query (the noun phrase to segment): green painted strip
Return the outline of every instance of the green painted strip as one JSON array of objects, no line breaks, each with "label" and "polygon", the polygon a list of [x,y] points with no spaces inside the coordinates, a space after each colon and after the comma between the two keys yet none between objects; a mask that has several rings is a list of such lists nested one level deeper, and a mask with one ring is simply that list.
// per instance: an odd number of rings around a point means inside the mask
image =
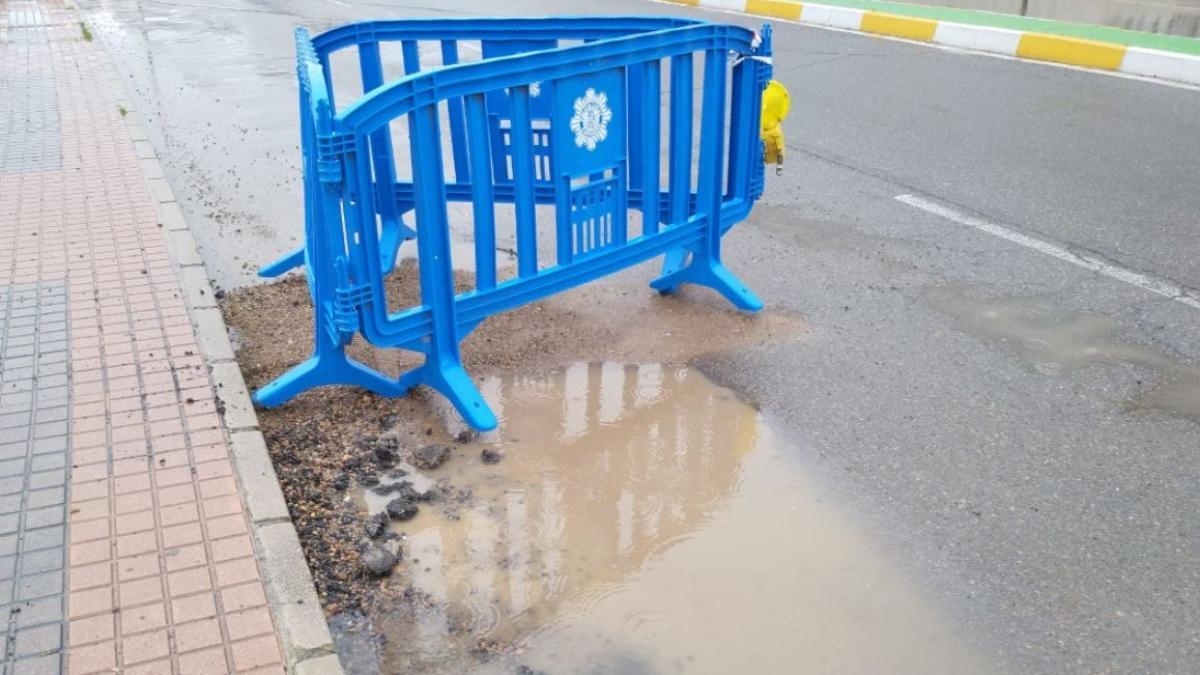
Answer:
[{"label": "green painted strip", "polygon": [[1081,38],[1111,43],[1190,54],[1200,55],[1200,39],[1127,30],[1111,27],[1073,23],[973,10],[918,5],[880,0],[813,0],[814,4],[820,4],[884,12],[899,15],[1023,31],[1037,32]]}]

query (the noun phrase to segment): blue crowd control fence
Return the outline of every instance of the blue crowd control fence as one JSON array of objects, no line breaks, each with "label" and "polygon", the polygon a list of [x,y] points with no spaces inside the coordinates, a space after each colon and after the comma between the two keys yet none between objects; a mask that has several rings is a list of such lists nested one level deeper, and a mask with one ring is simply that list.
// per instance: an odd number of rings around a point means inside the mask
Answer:
[{"label": "blue crowd control fence", "polygon": [[[312,38],[303,27],[296,30],[305,203],[305,245],[259,272],[270,277],[304,265],[315,309],[315,351],[310,358],[259,390],[254,399],[265,407],[281,404],[309,388],[325,385],[356,385],[386,396],[400,396],[421,383],[442,392],[474,429],[494,429],[496,418],[461,365],[459,341],[486,318],[661,255],[664,271],[650,286],[665,293],[686,282],[714,288],[741,310],[757,311],[763,303],[721,263],[721,235],[746,217],[763,190],[762,144],[759,139],[761,95],[770,77],[771,32],[677,18],[551,18],[547,19],[452,19],[379,21],[342,26]],[[474,288],[455,293],[448,202],[469,202],[474,240]],[[415,237],[421,301],[414,307],[389,308],[383,287],[402,243]],[[424,354],[424,364],[394,379],[349,358],[344,350],[356,334],[377,347],[400,348]],[[356,48],[363,95],[342,108],[335,105],[331,55]],[[513,278],[497,278],[497,204],[511,204],[515,215],[516,269]],[[406,121],[411,180],[400,180],[391,123]],[[539,260],[537,206],[553,207],[554,219],[540,234],[553,238],[553,261]],[[387,82],[381,45],[400,43],[404,75]],[[422,46],[440,54],[440,64],[422,69]],[[460,49],[474,48],[480,59],[460,59]],[[631,227],[630,208],[641,213],[638,232]],[[693,78],[702,63],[702,84],[698,96]],[[452,161],[454,180],[446,178],[444,155]]]}]

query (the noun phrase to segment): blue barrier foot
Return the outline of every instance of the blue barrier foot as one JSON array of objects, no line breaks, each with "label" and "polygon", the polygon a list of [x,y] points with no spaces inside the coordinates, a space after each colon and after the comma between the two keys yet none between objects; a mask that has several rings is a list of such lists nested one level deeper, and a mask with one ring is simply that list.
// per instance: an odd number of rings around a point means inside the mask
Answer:
[{"label": "blue barrier foot", "polygon": [[402,375],[399,380],[399,384],[405,392],[412,387],[421,384],[431,387],[446,397],[470,426],[479,431],[489,431],[495,429],[499,422],[465,370],[461,365],[444,366],[438,367],[428,362]]},{"label": "blue barrier foot", "polygon": [[304,248],[300,248],[284,255],[275,261],[264,266],[258,271],[258,276],[266,278],[272,278],[277,277],[292,269],[303,265],[305,261]]},{"label": "blue barrier foot", "polygon": [[693,256],[692,263],[686,267],[665,275],[651,282],[649,286],[661,292],[672,292],[680,283],[690,283],[711,288],[717,291],[739,309],[755,313],[763,308],[763,303],[751,290],[726,267],[718,262],[700,260],[699,256]]},{"label": "blue barrier foot", "polygon": [[343,353],[333,352],[311,357],[258,390],[253,397],[255,403],[265,407],[277,406],[312,388],[331,385],[344,385],[359,386],[382,396],[395,397],[403,395],[407,390],[395,381],[347,357]]}]

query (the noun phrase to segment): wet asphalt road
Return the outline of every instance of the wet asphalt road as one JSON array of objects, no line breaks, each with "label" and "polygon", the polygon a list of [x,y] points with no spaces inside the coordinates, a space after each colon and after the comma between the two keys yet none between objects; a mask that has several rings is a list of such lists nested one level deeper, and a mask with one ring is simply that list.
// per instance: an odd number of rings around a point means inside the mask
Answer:
[{"label": "wet asphalt road", "polygon": [[[727,354],[704,364],[712,375],[756,400],[802,455],[984,654],[1017,673],[1200,673],[1200,311],[898,202],[897,195],[915,194],[1035,237],[1189,287],[1200,288],[1200,91],[777,23],[776,73],[793,91],[794,112],[787,125],[790,155],[784,177],[772,178],[754,217],[727,238],[726,260],[770,304],[804,313],[811,333],[794,343]],[[436,15],[439,3],[193,2],[86,0],[82,7],[127,74],[213,276],[226,288],[248,283],[254,267],[293,245],[300,233],[290,30],[296,22],[318,29],[360,17]],[[537,14],[572,11],[547,0],[472,2],[470,14]],[[613,13],[691,13],[745,23],[746,19],[628,0],[611,0],[585,9]]]}]

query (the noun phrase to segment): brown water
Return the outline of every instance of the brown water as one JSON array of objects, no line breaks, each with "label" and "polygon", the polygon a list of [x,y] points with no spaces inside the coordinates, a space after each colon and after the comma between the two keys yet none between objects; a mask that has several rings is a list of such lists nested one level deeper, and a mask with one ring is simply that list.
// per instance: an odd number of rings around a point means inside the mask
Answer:
[{"label": "brown water", "polygon": [[[428,508],[396,530],[407,532],[406,561],[393,576],[395,583],[414,586],[434,599],[430,609],[375,621],[388,638],[382,652],[382,672],[510,673],[522,665],[546,673],[980,673],[993,671],[855,522],[828,502],[802,471],[797,453],[770,430],[759,413],[691,368],[607,363],[577,365],[547,376],[492,379],[482,387],[503,422],[499,430],[457,452],[433,477],[474,494],[462,507],[450,511]],[[505,458],[489,466],[478,458],[482,447],[500,448]],[[487,660],[471,653],[482,641],[501,652]]]}]

